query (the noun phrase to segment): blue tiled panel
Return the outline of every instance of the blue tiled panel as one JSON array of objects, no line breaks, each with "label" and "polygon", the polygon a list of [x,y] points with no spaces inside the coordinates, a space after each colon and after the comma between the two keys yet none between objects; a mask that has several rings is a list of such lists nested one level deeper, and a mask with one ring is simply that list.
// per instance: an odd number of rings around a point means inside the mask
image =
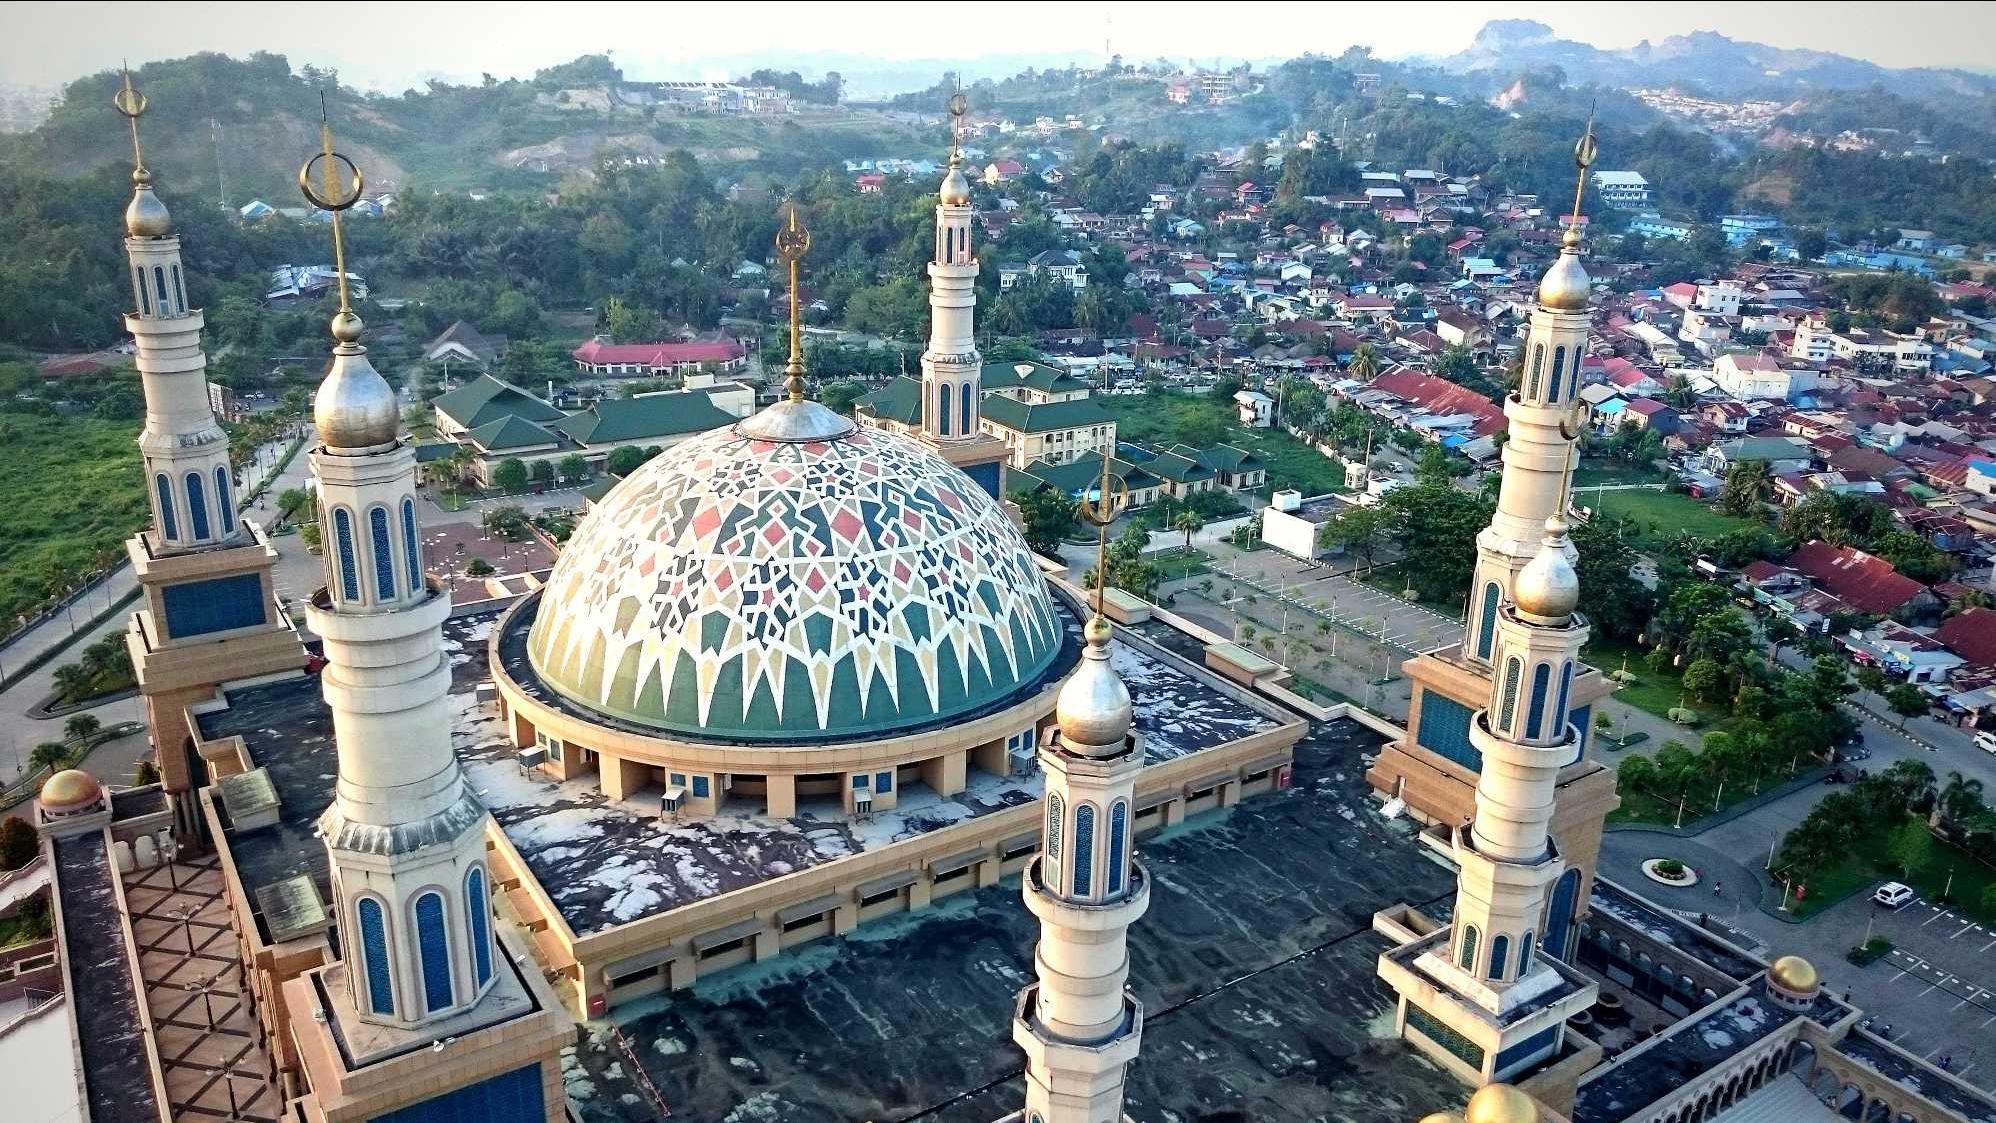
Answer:
[{"label": "blue tiled panel", "polygon": [[386,929],[382,905],[372,898],[362,898],[357,907],[363,956],[366,966],[370,1008],[376,1013],[389,1014],[394,1013],[393,989],[389,966]]},{"label": "blue tiled panel", "polygon": [[198,472],[189,472],[184,477],[192,535],[196,542],[210,537],[206,502],[201,476]]},{"label": "blue tiled panel", "polygon": [[1423,747],[1474,771],[1481,771],[1481,755],[1469,742],[1469,727],[1473,711],[1453,700],[1431,691],[1423,691],[1417,742]]},{"label": "blue tiled panel", "polygon": [[234,576],[167,586],[161,590],[169,637],[179,638],[260,625],[267,622],[261,578],[255,574],[240,574]]},{"label": "blue tiled panel", "polygon": [[469,916],[469,929],[475,982],[482,987],[491,975],[491,943],[489,931],[489,912],[487,904],[483,870],[473,869],[467,878],[466,905]]},{"label": "blue tiled panel", "polygon": [[1108,891],[1113,894],[1121,892],[1124,888],[1127,820],[1128,803],[1119,799],[1112,807],[1110,819],[1110,838],[1108,878]]},{"label": "blue tiled panel", "polygon": [[415,908],[418,947],[421,963],[426,1012],[434,1012],[449,1008],[453,1002],[452,972],[445,928],[443,899],[440,894],[432,892],[418,898]]},{"label": "blue tiled panel", "polygon": [[1556,884],[1547,912],[1543,948],[1552,956],[1563,959],[1568,957],[1568,945],[1582,872],[1576,869],[1567,869]]},{"label": "blue tiled panel", "polygon": [[1501,1077],[1509,1066],[1528,1060],[1552,1047],[1560,1031],[1560,1025],[1554,1025],[1510,1046],[1498,1053],[1495,1062],[1495,1070]]},{"label": "blue tiled panel", "polygon": [[396,581],[392,560],[393,552],[391,544],[389,519],[386,507],[375,506],[368,512],[368,525],[378,596],[383,601],[393,600],[396,596]]},{"label": "blue tiled panel", "polygon": [[406,569],[413,591],[421,592],[420,584],[423,579],[423,571],[414,505],[412,499],[405,498],[402,503],[401,520],[405,554]]},{"label": "blue tiled panel", "polygon": [[1592,716],[1590,704],[1571,711],[1570,720],[1577,733],[1575,757],[1569,763],[1577,762],[1584,757],[1586,749],[1591,737]]},{"label": "blue tiled panel", "polygon": [[1091,894],[1092,890],[1093,839],[1096,813],[1094,805],[1085,803],[1077,808],[1074,834],[1073,891],[1078,896]]},{"label": "blue tiled panel", "polygon": [[218,467],[214,472],[214,480],[216,489],[218,509],[218,520],[221,526],[221,531],[225,536],[233,529],[235,512],[229,477],[227,469]]},{"label": "blue tiled panel", "polygon": [[971,466],[965,469],[965,473],[984,490],[995,498],[1002,498],[1002,465],[995,462]]},{"label": "blue tiled panel", "polygon": [[531,1064],[374,1118],[368,1123],[545,1123],[546,1109],[539,1065]]}]

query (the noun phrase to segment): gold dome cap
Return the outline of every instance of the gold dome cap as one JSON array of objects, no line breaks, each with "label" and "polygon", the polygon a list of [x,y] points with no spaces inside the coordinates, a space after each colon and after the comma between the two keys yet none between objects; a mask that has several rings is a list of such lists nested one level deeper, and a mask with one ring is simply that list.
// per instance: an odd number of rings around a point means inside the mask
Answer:
[{"label": "gold dome cap", "polygon": [[1086,644],[1081,662],[1057,695],[1055,718],[1066,745],[1075,750],[1102,749],[1108,756],[1123,750],[1133,719],[1133,705],[1128,689],[1110,663],[1108,647],[1111,628],[1107,619],[1098,615],[1091,618],[1084,629]]},{"label": "gold dome cap", "polygon": [[44,811],[61,814],[71,813],[94,806],[101,800],[103,793],[102,787],[92,775],[80,769],[67,769],[53,774],[42,785],[38,798]]},{"label": "gold dome cap", "polygon": [[1582,594],[1578,574],[1567,555],[1567,523],[1556,513],[1547,519],[1543,538],[1539,550],[1514,581],[1512,601],[1520,613],[1539,622],[1554,623],[1566,620],[1577,608]]},{"label": "gold dome cap", "polygon": [[1570,228],[1563,240],[1563,247],[1557,259],[1541,280],[1537,292],[1537,301],[1540,306],[1553,311],[1576,312],[1587,310],[1591,296],[1591,280],[1580,261],[1578,230]]},{"label": "gold dome cap", "polygon": [[940,201],[945,205],[962,206],[968,205],[971,200],[971,187],[960,167],[952,163],[939,192]]},{"label": "gold dome cap", "polygon": [[368,361],[365,348],[358,343],[361,331],[361,319],[349,311],[342,311],[332,320],[332,333],[338,342],[330,368],[314,396],[314,425],[323,444],[333,450],[370,451],[395,443],[399,434],[399,410],[395,392]]},{"label": "gold dome cap", "polygon": [[1446,1112],[1437,1112],[1423,1117],[1418,1123],[1464,1123],[1463,1117],[1459,1114]]},{"label": "gold dome cap", "polygon": [[1539,1116],[1537,1104],[1529,1095],[1509,1084],[1495,1083],[1481,1088],[1470,1098],[1463,1116],[1465,1123],[1537,1123]]},{"label": "gold dome cap", "polygon": [[153,191],[150,173],[141,167],[133,172],[134,193],[125,213],[124,220],[128,236],[138,238],[155,238],[167,236],[172,228],[168,209]]},{"label": "gold dome cap", "polygon": [[1820,985],[1819,973],[1810,962],[1800,956],[1788,955],[1777,959],[1769,969],[1768,978],[1775,984],[1791,992],[1806,994],[1816,991]]}]

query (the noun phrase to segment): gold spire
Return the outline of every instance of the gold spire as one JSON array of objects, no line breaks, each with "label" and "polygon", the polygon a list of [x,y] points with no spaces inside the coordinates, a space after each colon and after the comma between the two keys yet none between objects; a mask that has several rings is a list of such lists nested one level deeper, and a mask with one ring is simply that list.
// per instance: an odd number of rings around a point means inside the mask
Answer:
[{"label": "gold spire", "polygon": [[800,223],[794,202],[790,205],[787,223],[780,228],[775,240],[778,256],[788,264],[789,298],[789,354],[785,369],[785,385],[789,402],[798,403],[805,401],[805,369],[801,345],[801,308],[799,288],[799,263],[810,247],[810,232]]},{"label": "gold spire", "polygon": [[940,203],[949,206],[967,206],[972,198],[970,185],[962,170],[963,142],[968,104],[967,96],[962,92],[959,80],[959,89],[949,100],[948,106],[952,127],[952,141],[947,172],[939,193]]},{"label": "gold spire", "polygon": [[1097,551],[1093,591],[1093,613],[1084,631],[1091,646],[1106,644],[1109,636],[1109,626],[1105,611],[1108,528],[1128,503],[1128,487],[1126,481],[1111,474],[1113,456],[1104,453],[1099,488],[1091,495],[1084,496],[1079,505],[1079,516],[1097,528]]},{"label": "gold spire", "polygon": [[[321,150],[301,166],[298,177],[301,191],[307,201],[330,214],[339,307],[331,324],[332,334],[340,345],[357,345],[363,324],[351,308],[345,260],[342,214],[358,202],[364,190],[363,175],[352,160],[335,150],[324,92],[321,91],[322,120],[320,134]],[[341,184],[343,167],[348,183]]]},{"label": "gold spire", "polygon": [[1109,647],[1112,629],[1105,612],[1108,527],[1128,503],[1128,484],[1111,474],[1111,457],[1104,455],[1101,483],[1079,503],[1079,516],[1097,528],[1097,553],[1094,580],[1092,613],[1083,630],[1085,645],[1081,662],[1058,692],[1054,715],[1065,749],[1085,756],[1106,757],[1125,752],[1134,712],[1128,689],[1110,663]]},{"label": "gold spire", "polygon": [[1591,293],[1591,281],[1580,261],[1582,235],[1580,230],[1581,206],[1588,170],[1597,157],[1598,147],[1594,137],[1594,119],[1591,113],[1584,133],[1574,146],[1574,159],[1577,169],[1574,202],[1568,225],[1562,239],[1562,248],[1551,267],[1541,280],[1537,293],[1538,304],[1548,309],[1561,312],[1582,312],[1587,310]]},{"label": "gold spire", "polygon": [[149,102],[134,86],[129,68],[123,70],[123,86],[113,98],[114,108],[127,119],[133,150],[133,197],[124,216],[128,235],[137,238],[154,238],[166,236],[170,231],[170,215],[166,208],[153,192],[151,175],[144,162],[138,126],[139,119],[146,111]]},{"label": "gold spire", "polygon": [[301,166],[297,179],[305,200],[330,214],[339,307],[329,326],[336,344],[333,361],[314,399],[314,423],[326,448],[347,453],[366,453],[395,444],[399,434],[399,410],[394,392],[366,358],[366,350],[360,343],[364,324],[351,309],[341,215],[359,201],[364,189],[363,175],[352,160],[335,150],[323,92],[320,149]]},{"label": "gold spire", "polygon": [[1591,111],[1582,137],[1575,144],[1573,157],[1577,169],[1573,208],[1570,213],[1572,219],[1566,235],[1567,244],[1578,243],[1582,203],[1588,170],[1598,157],[1598,145],[1594,136],[1594,115]]}]

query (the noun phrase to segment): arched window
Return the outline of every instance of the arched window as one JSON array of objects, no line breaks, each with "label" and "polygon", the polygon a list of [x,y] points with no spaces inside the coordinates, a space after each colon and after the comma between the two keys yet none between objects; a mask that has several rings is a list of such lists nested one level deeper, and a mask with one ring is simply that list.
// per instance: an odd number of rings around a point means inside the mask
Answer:
[{"label": "arched window", "polygon": [[1495,632],[1494,625],[1501,595],[1499,584],[1493,581],[1486,584],[1477,644],[1477,654],[1480,659],[1488,660],[1492,652]]},{"label": "arched window", "polygon": [[951,433],[953,406],[953,386],[947,382],[939,386],[938,429],[940,435],[948,437]]},{"label": "arched window", "polygon": [[418,592],[422,589],[423,573],[415,510],[412,499],[405,497],[402,503],[402,528],[407,574],[412,592]]},{"label": "arched window", "polygon": [[180,264],[174,263],[171,268],[172,279],[176,310],[181,314],[185,314],[187,309],[182,282]]},{"label": "arched window", "polygon": [[169,310],[167,290],[164,268],[155,265],[153,269],[156,292],[156,302],[162,315],[167,314]]},{"label": "arched window", "polygon": [[1061,855],[1063,802],[1058,795],[1049,795],[1047,802],[1046,855],[1049,859],[1057,861]]},{"label": "arched window", "polygon": [[192,537],[197,541],[210,537],[206,502],[200,472],[187,472],[184,479],[186,489]]},{"label": "arched window", "polygon": [[1541,388],[1542,376],[1538,363],[1534,363],[1528,379],[1524,397],[1527,402],[1535,401],[1538,397]]},{"label": "arched window", "polygon": [[1127,801],[1119,800],[1112,805],[1110,813],[1110,829],[1107,882],[1108,892],[1112,894],[1122,892],[1125,882],[1127,818],[1128,814]]},{"label": "arched window", "polygon": [[234,510],[230,488],[229,474],[227,467],[218,467],[213,471],[217,498],[218,518],[223,535],[234,529]]},{"label": "arched window", "polygon": [[1530,969],[1533,950],[1534,933],[1529,930],[1522,935],[1518,971],[1521,976]]},{"label": "arched window", "polygon": [[375,573],[375,581],[378,597],[383,601],[392,601],[396,596],[396,579],[393,566],[393,552],[391,544],[389,519],[386,507],[376,505],[370,509],[368,515],[370,544]]},{"label": "arched window", "polygon": [[1093,840],[1095,826],[1096,810],[1092,804],[1083,803],[1077,807],[1074,837],[1075,847],[1073,866],[1073,892],[1080,897],[1092,893]]},{"label": "arched window", "polygon": [[485,878],[482,869],[474,868],[468,875],[466,881],[466,898],[468,939],[471,945],[473,974],[476,984],[482,987],[492,975],[489,915],[486,899]]},{"label": "arched window", "polygon": [[1545,360],[1545,347],[1542,342],[1534,346],[1531,369],[1532,378],[1536,379],[1542,374]]},{"label": "arched window", "polygon": [[373,898],[361,898],[356,909],[360,935],[359,941],[365,968],[368,1001],[371,1012],[390,1015],[395,1013],[392,978],[389,967],[388,936],[384,911],[380,902]]},{"label": "arched window", "polygon": [[360,591],[354,541],[354,531],[351,513],[344,508],[336,508],[333,513],[335,537],[336,566],[341,584],[341,599],[350,602],[360,601]]},{"label": "arched window", "polygon": [[453,985],[443,898],[439,892],[431,891],[418,896],[415,905],[417,947],[421,969],[426,1013],[432,1013],[449,1008],[453,1002]]},{"label": "arched window", "polygon": [[1574,662],[1568,659],[1563,665],[1561,680],[1554,716],[1557,723],[1554,732],[1561,736],[1565,735],[1566,727],[1570,720],[1568,705],[1570,690],[1574,672]]},{"label": "arched window", "polygon": [[1556,373],[1550,384],[1546,400],[1547,404],[1556,404],[1560,398],[1562,387],[1560,376]]},{"label": "arched window", "polygon": [[150,294],[146,281],[143,267],[135,267],[135,278],[141,316],[150,316],[152,309]]},{"label": "arched window", "polygon": [[1537,737],[1541,735],[1540,729],[1545,713],[1550,687],[1550,663],[1539,663],[1534,670],[1525,736],[1530,737]]},{"label": "arched window", "polygon": [[1499,934],[1493,938],[1491,946],[1491,957],[1487,972],[1487,977],[1501,980],[1505,975],[1509,953],[1509,939],[1507,935]]},{"label": "arched window", "polygon": [[974,396],[967,382],[959,389],[960,422],[958,430],[959,435],[967,437],[973,435],[972,426],[972,411]]},{"label": "arched window", "polygon": [[1556,385],[1561,381],[1566,359],[1566,347],[1555,347],[1553,355],[1553,362],[1551,375],[1552,381]]},{"label": "arched window", "polygon": [[156,493],[162,532],[167,542],[177,541],[179,536],[170,480],[164,473],[156,475],[155,481]]},{"label": "arched window", "polygon": [[1459,956],[1459,966],[1465,970],[1473,970],[1476,959],[1479,935],[1478,929],[1474,926],[1466,926],[1463,931]]},{"label": "arched window", "polygon": [[1501,701],[1499,729],[1507,733],[1512,731],[1522,666],[1521,661],[1513,656],[1507,663]]}]

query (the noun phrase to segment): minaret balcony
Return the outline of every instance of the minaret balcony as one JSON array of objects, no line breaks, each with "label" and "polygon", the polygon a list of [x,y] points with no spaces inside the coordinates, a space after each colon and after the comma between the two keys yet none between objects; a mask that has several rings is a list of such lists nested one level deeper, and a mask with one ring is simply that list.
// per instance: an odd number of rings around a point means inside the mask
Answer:
[{"label": "minaret balcony", "polygon": [[1025,900],[1028,908],[1043,924],[1070,931],[1105,933],[1127,928],[1146,913],[1149,904],[1151,885],[1146,868],[1140,860],[1132,857],[1125,889],[1118,895],[1096,902],[1061,895],[1042,880],[1043,855],[1035,855],[1024,872]]},{"label": "minaret balcony", "polygon": [[1109,1033],[1093,1040],[1073,1040],[1059,1035],[1040,1021],[1037,1015],[1040,984],[1036,982],[1023,987],[1015,1000],[1014,1041],[1028,1053],[1029,1065],[1039,1063],[1055,1071],[1094,1070],[1107,1071],[1110,1065],[1119,1068],[1135,1059],[1142,1031],[1143,1011],[1141,1003],[1125,991],[1123,1018]]}]

